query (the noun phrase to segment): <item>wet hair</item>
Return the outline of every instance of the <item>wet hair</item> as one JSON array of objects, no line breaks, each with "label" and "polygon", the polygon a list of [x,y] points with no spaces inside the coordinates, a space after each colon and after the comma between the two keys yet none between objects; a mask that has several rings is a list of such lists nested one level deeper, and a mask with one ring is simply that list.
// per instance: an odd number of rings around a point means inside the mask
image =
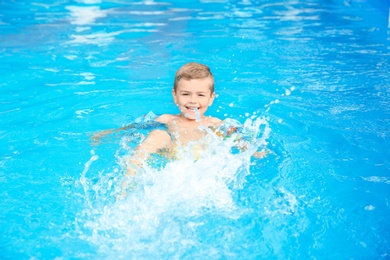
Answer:
[{"label": "wet hair", "polygon": [[176,73],[174,83],[174,91],[176,92],[177,87],[178,83],[181,79],[189,80],[194,79],[201,79],[205,78],[210,77],[212,82],[210,87],[211,93],[211,95],[214,91],[214,78],[208,66],[198,63],[194,62],[190,62],[182,66]]}]

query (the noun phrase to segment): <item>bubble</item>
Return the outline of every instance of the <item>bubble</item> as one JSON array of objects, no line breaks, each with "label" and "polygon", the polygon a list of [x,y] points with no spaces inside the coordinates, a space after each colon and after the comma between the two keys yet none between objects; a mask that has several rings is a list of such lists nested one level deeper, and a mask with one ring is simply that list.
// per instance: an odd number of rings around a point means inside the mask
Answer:
[{"label": "bubble", "polygon": [[368,205],[364,207],[365,210],[370,211],[374,210],[376,208],[372,205]]},{"label": "bubble", "polygon": [[[202,227],[202,219],[210,214],[230,219],[238,219],[243,213],[242,209],[236,203],[234,193],[243,188],[246,182],[246,178],[250,173],[251,160],[253,153],[263,148],[270,133],[268,123],[264,118],[251,116],[242,123],[234,119],[227,118],[218,130],[226,138],[222,138],[210,129],[202,129],[208,133],[200,140],[175,149],[176,160],[167,160],[162,156],[154,156],[152,160],[143,163],[142,169],[134,176],[128,177],[129,183],[124,199],[115,199],[122,191],[123,174],[125,165],[122,163],[112,169],[100,169],[94,174],[89,166],[98,158],[93,151],[81,177],[87,202],[87,206],[77,218],[82,238],[99,248],[102,255],[119,256],[129,255],[134,256],[145,256],[144,251],[151,255],[161,255],[163,248],[170,248],[173,243],[181,243],[185,241],[191,244],[201,243],[197,234],[198,227]],[[292,214],[294,210],[294,201],[285,193],[286,199],[273,206],[272,210],[286,214]],[[246,149],[233,151],[239,138],[246,142]],[[117,155],[117,161],[122,162],[127,155],[123,155],[124,146],[120,146]],[[232,127],[238,130],[228,134]],[[252,113],[244,113],[247,117]],[[129,136],[125,138],[137,139]],[[193,223],[187,225],[181,223]]]}]

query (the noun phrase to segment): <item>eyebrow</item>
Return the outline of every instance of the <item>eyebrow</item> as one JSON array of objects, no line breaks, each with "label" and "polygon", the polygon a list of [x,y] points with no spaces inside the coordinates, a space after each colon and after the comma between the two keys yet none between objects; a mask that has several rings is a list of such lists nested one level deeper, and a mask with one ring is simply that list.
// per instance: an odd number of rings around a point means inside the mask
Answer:
[{"label": "eyebrow", "polygon": [[[184,90],[180,90],[179,92],[184,93],[191,93],[191,91]],[[199,92],[193,92],[199,94],[204,93],[205,94],[208,92],[201,91]]]}]

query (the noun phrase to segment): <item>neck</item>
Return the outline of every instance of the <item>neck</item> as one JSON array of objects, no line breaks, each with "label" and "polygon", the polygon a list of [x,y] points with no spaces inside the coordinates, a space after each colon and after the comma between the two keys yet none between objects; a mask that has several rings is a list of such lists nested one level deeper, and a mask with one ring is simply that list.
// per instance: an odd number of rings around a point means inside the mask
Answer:
[{"label": "neck", "polygon": [[200,120],[189,118],[185,116],[182,114],[180,114],[179,117],[182,122],[185,122],[191,125],[195,125],[199,126],[204,120],[205,117],[204,116],[200,116]]}]

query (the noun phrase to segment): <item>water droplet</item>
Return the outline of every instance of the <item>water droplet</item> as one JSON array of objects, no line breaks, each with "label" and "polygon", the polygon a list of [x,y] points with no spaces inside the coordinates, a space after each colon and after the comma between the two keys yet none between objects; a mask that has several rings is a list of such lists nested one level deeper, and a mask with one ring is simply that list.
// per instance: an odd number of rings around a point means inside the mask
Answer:
[{"label": "water droplet", "polygon": [[371,211],[375,209],[376,208],[372,205],[368,205],[363,208],[366,210],[367,210]]},{"label": "water droplet", "polygon": [[201,117],[199,112],[197,108],[195,108],[196,120],[198,122],[202,121],[201,120]]}]

